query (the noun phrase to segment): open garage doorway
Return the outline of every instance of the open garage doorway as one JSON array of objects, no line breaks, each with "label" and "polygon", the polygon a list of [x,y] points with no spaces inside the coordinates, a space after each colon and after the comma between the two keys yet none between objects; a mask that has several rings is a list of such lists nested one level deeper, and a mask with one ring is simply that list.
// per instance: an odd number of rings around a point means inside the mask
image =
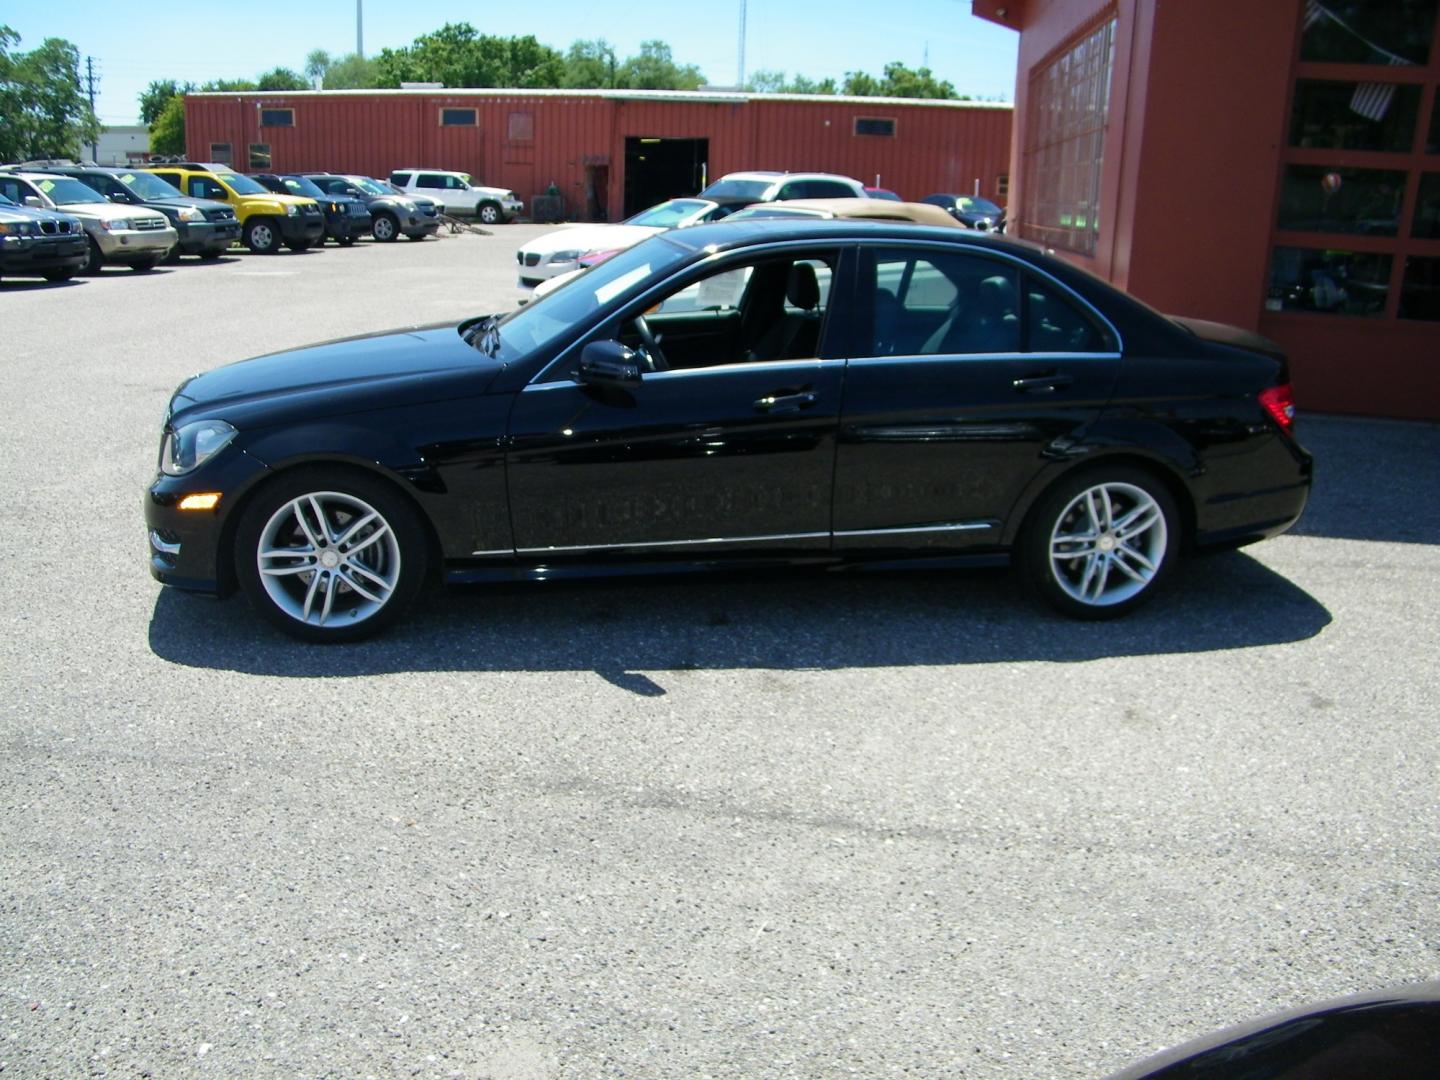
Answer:
[{"label": "open garage doorway", "polygon": [[625,137],[624,214],[628,217],[650,206],[670,198],[694,195],[704,186],[706,165],[708,158],[708,139],[694,139],[643,137]]}]

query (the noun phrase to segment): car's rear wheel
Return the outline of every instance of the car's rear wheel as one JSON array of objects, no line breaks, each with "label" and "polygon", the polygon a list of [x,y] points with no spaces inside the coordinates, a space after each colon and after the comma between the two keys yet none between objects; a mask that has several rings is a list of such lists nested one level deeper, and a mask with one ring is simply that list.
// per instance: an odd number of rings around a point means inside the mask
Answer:
[{"label": "car's rear wheel", "polygon": [[499,224],[502,220],[502,212],[500,206],[492,202],[485,202],[478,205],[476,215],[480,222],[487,224]]},{"label": "car's rear wheel", "polygon": [[346,247],[353,246],[356,241],[356,237],[350,235],[338,238],[337,242],[339,246]]},{"label": "car's rear wheel", "polygon": [[50,269],[43,272],[43,276],[48,282],[57,283],[67,281],[73,278],[77,272],[76,268],[60,268]]},{"label": "car's rear wheel", "polygon": [[394,215],[387,213],[380,213],[375,216],[372,226],[372,234],[375,240],[382,242],[392,242],[397,238],[399,231],[398,220]]},{"label": "car's rear wheel", "polygon": [[147,272],[153,269],[157,263],[157,259],[143,259],[134,261],[130,264],[131,270],[139,272]]},{"label": "car's rear wheel", "polygon": [[261,492],[245,510],[235,540],[235,566],[241,586],[260,614],[284,632],[303,640],[322,643],[354,641],[378,633],[399,618],[415,598],[425,578],[427,551],[426,535],[413,507],[385,481],[349,469],[308,468],[283,476]]},{"label": "car's rear wheel", "polygon": [[1067,615],[1099,620],[1122,615],[1148,600],[1167,576],[1179,545],[1179,520],[1174,500],[1162,482],[1146,471],[1126,466],[1094,468],[1061,480],[1041,498],[1030,514],[1019,541],[1019,567],[1029,589],[1042,600]]}]

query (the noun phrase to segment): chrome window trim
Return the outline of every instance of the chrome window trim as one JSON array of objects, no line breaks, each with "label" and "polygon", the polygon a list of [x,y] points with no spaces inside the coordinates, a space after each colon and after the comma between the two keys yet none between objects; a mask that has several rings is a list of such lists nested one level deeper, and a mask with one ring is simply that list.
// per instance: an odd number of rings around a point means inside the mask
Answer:
[{"label": "chrome window trim", "polygon": [[[774,371],[793,370],[816,371],[834,367],[842,367],[848,362],[843,359],[828,359],[810,358],[767,361],[738,362],[694,368],[676,369],[642,373],[641,384],[657,380],[666,381],[675,377],[700,376],[747,371]],[[570,379],[527,384],[520,392],[543,391],[564,387],[574,388],[583,384]]]},{"label": "chrome window trim", "polygon": [[504,549],[494,549],[471,551],[470,557],[512,556],[516,550],[512,548],[506,548]]},{"label": "chrome window trim", "polygon": [[[973,243],[945,245],[926,239],[919,240],[902,238],[887,242],[860,243],[861,250],[873,252],[880,249],[944,251],[952,254],[960,250],[979,258],[989,258],[1004,262],[1035,274],[1042,278],[1079,306],[1109,331],[1116,345],[1114,356],[1123,355],[1125,347],[1123,337],[1111,321],[1089,301],[1037,263],[1028,261],[998,248],[991,248]],[[1036,356],[1054,356],[1063,355],[1039,351],[1021,355]],[[1108,352],[1104,354],[1081,354],[1086,356],[1095,355],[1112,355]]]},{"label": "chrome window trim", "polygon": [[704,539],[622,542],[602,544],[521,548],[515,548],[516,554],[544,554],[641,548],[653,548],[750,543],[760,541],[793,540],[827,538],[832,534],[827,531],[796,533],[764,534],[755,536],[702,538]]},{"label": "chrome window trim", "polygon": [[1117,361],[1123,357],[1120,352],[1082,352],[1078,353],[1064,352],[1008,352],[988,353],[965,353],[901,354],[890,356],[866,356],[849,359],[849,364],[857,366],[874,366],[898,363],[918,363],[982,361],[997,360],[1032,361],[1043,359],[1072,360]]}]

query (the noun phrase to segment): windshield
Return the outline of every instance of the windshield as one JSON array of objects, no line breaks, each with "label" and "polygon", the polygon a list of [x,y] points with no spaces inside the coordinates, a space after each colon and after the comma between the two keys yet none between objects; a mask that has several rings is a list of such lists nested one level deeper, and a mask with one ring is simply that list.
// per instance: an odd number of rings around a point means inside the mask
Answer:
[{"label": "windshield", "polygon": [[298,195],[322,200],[327,198],[326,193],[310,180],[304,177],[283,177],[283,183],[290,193]]},{"label": "windshield", "polygon": [[744,208],[731,214],[727,220],[762,218],[806,217],[815,218],[826,218],[830,216],[829,212],[811,208],[775,206],[767,204]]},{"label": "windshield", "polygon": [[509,358],[526,355],[549,344],[563,332],[580,324],[600,310],[637,291],[659,274],[685,259],[689,252],[655,236],[581,273],[564,286],[505,316],[498,324],[499,345],[494,354]]},{"label": "windshield", "polygon": [[58,205],[66,205],[107,202],[104,196],[85,184],[72,178],[47,179],[31,180],[35,186]]},{"label": "windshield", "polygon": [[723,198],[743,199],[755,201],[761,200],[772,185],[774,181],[764,180],[722,180],[703,190],[700,194],[702,198],[714,199]]},{"label": "windshield", "polygon": [[998,215],[1002,212],[997,205],[983,198],[959,196],[956,200],[957,207],[963,212],[968,212]]},{"label": "windshield", "polygon": [[273,194],[256,181],[248,177],[234,173],[217,171],[214,175],[228,186],[238,195],[260,195]]},{"label": "windshield", "polygon": [[361,190],[369,194],[381,196],[392,194],[391,190],[371,178],[360,176],[348,176],[344,178]]},{"label": "windshield", "polygon": [[152,174],[140,172],[116,174],[116,180],[130,193],[143,200],[162,200],[183,197],[182,193],[172,185]]},{"label": "windshield", "polygon": [[663,228],[675,228],[694,215],[710,208],[712,204],[704,200],[692,199],[673,199],[640,212],[622,223],[625,224]]},{"label": "windshield", "polygon": [[411,194],[394,184],[388,181],[372,181],[379,189],[378,194],[404,195],[407,196]]}]

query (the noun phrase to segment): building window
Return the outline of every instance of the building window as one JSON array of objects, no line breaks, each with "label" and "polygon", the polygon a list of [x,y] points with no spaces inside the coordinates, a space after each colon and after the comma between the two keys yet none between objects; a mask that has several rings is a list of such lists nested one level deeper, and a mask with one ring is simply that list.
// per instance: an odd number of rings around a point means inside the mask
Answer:
[{"label": "building window", "polygon": [[856,117],[854,121],[854,134],[858,136],[870,136],[894,138],[896,134],[896,120],[892,118]]},{"label": "building window", "polygon": [[261,108],[260,113],[260,126],[265,127],[294,127],[294,108]]},{"label": "building window", "polygon": [[478,126],[478,111],[473,108],[441,108],[440,113],[440,126]]},{"label": "building window", "polygon": [[217,164],[232,165],[232,144],[228,143],[210,143],[209,161]]},{"label": "building window", "polygon": [[1020,235],[1054,247],[1084,254],[1094,253],[1098,237],[1101,176],[1114,47],[1115,19],[1110,19],[1032,75],[1028,94],[1027,141],[1023,156],[1025,174]]},{"label": "building window", "polygon": [[534,137],[534,116],[532,112],[525,111],[523,112],[511,112],[508,116],[507,137],[510,142],[532,142]]},{"label": "building window", "polygon": [[249,171],[267,171],[271,169],[272,160],[270,144],[249,144]]},{"label": "building window", "polygon": [[1296,33],[1301,46],[1294,70],[1288,136],[1282,157],[1265,310],[1387,319],[1440,320],[1440,244],[1440,177],[1434,156],[1440,149],[1440,72],[1434,62],[1440,47],[1440,0],[1307,0],[1298,6]]},{"label": "building window", "polygon": [[1008,186],[1009,178],[1008,174],[1001,174],[997,176],[995,184],[995,190],[997,197],[1003,199],[1008,197]]}]

